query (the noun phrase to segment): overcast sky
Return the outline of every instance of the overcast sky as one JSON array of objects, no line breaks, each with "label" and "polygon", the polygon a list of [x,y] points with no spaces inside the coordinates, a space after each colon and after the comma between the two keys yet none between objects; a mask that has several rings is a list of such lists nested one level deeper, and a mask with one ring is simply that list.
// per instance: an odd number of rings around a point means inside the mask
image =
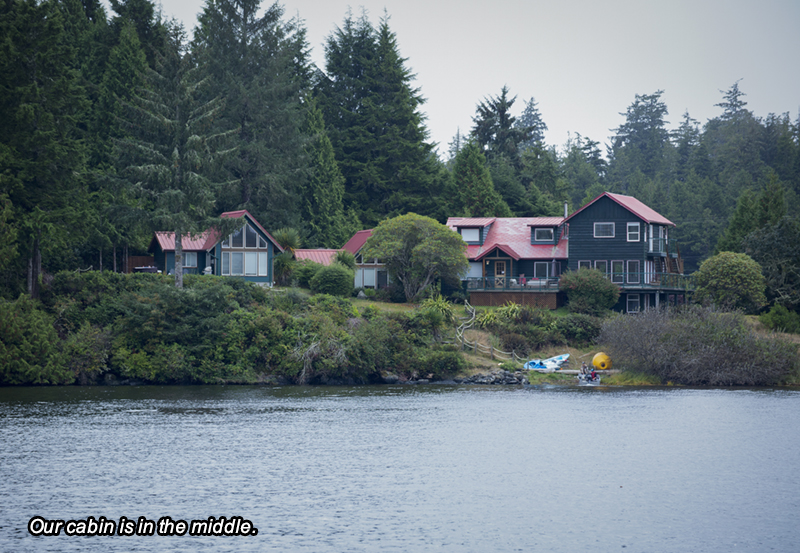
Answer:
[{"label": "overcast sky", "polygon": [[[748,108],[758,116],[788,112],[794,122],[800,109],[800,0],[547,0],[365,0],[354,4],[343,0],[284,0],[287,19],[298,14],[305,24],[313,61],[324,69],[324,40],[342,22],[349,7],[357,17],[363,6],[375,26],[386,10],[408,68],[416,74],[414,85],[421,89],[430,137],[444,154],[457,129],[469,133],[477,103],[485,97],[498,95],[505,84],[517,99],[511,113],[518,116],[528,99],[534,96],[547,127],[546,143],[561,147],[575,132],[606,145],[612,129],[624,122],[622,114],[638,95],[664,90],[662,97],[668,108],[670,128],[676,128],[686,111],[702,124],[719,114],[723,91],[738,81]],[[193,29],[205,0],[161,0],[163,14],[181,19],[188,30]]]}]

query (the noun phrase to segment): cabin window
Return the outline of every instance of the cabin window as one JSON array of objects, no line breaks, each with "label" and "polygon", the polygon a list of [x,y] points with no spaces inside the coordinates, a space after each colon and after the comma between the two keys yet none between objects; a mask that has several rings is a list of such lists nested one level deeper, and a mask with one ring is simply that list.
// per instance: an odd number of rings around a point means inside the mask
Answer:
[{"label": "cabin window", "polygon": [[241,248],[244,246],[243,241],[243,229],[239,229],[233,233],[231,237],[231,243],[233,248]]},{"label": "cabin window", "polygon": [[638,313],[640,310],[640,294],[627,294],[627,313]]},{"label": "cabin window", "polygon": [[625,278],[624,269],[625,263],[622,261],[611,261],[612,277],[612,282],[619,284],[623,284]]},{"label": "cabin window", "polygon": [[225,275],[229,275],[230,273],[230,253],[226,252],[222,254],[222,274]]},{"label": "cabin window", "polygon": [[596,269],[600,271],[604,274],[608,274],[608,262],[604,260],[600,261],[596,261],[594,262],[595,268]]},{"label": "cabin window", "polygon": [[480,229],[474,228],[462,228],[461,233],[462,239],[466,242],[480,242]]},{"label": "cabin window", "polygon": [[578,264],[578,269],[591,269],[592,267],[592,262],[587,260],[583,260],[585,261],[579,261]]},{"label": "cabin window", "polygon": [[595,222],[594,225],[594,238],[615,238],[615,224],[612,222]]},{"label": "cabin window", "polygon": [[183,267],[197,267],[197,252],[183,252]]},{"label": "cabin window", "polygon": [[257,276],[258,272],[258,267],[257,252],[247,252],[244,254],[245,258],[245,275],[250,276]]},{"label": "cabin window", "polygon": [[640,223],[632,223],[628,222],[627,225],[627,242],[640,242]]},{"label": "cabin window", "polygon": [[266,252],[258,252],[258,264],[259,262],[258,272],[260,276],[268,276],[268,265],[267,260],[268,256]]},{"label": "cabin window", "polygon": [[549,228],[538,228],[534,230],[534,241],[553,241],[553,229]]},{"label": "cabin window", "polygon": [[246,241],[246,248],[257,248],[257,234],[253,228],[249,225],[245,225]]},{"label": "cabin window", "polygon": [[244,275],[244,254],[240,252],[232,252],[231,255],[231,275]]},{"label": "cabin window", "polygon": [[640,281],[640,261],[636,260],[631,260],[627,262],[628,266],[627,282],[629,283],[638,284]]},{"label": "cabin window", "polygon": [[534,277],[538,279],[548,279],[548,271],[549,263],[545,262],[536,262],[534,266]]}]

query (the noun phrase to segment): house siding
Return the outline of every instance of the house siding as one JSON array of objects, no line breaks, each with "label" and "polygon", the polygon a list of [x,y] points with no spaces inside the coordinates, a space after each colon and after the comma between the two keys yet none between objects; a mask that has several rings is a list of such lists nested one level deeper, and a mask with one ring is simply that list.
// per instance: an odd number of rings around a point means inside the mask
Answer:
[{"label": "house siding", "polygon": [[[645,222],[637,216],[607,197],[603,197],[570,220],[569,225],[569,252],[568,269],[578,271],[578,261],[606,261],[609,265],[609,271],[611,261],[620,261],[638,260],[642,263],[640,270],[644,270],[646,244],[643,239],[643,233],[640,229],[640,240],[636,242],[627,242],[627,222],[638,222],[642,230]],[[615,238],[594,238],[594,226],[595,222],[614,223],[615,231]]]}]

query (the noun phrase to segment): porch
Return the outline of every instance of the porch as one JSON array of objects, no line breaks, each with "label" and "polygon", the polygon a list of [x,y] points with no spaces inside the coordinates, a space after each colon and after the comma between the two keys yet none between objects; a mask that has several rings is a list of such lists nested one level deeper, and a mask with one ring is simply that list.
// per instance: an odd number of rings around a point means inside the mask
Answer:
[{"label": "porch", "polygon": [[[477,277],[468,277],[461,282],[465,292],[483,291],[529,293],[560,292],[560,276],[541,278],[528,278],[524,274],[513,277],[499,276]],[[693,275],[683,275],[671,273],[651,272],[616,272],[606,276],[613,282],[619,286],[622,291],[633,290],[645,291],[650,290],[692,292],[695,288]]]}]

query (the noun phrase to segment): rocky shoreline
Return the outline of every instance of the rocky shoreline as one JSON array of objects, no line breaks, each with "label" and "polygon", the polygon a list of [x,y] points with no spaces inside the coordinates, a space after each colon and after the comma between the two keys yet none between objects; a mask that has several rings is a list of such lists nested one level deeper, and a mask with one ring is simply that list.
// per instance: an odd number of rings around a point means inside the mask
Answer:
[{"label": "rocky shoreline", "polygon": [[479,373],[466,377],[455,377],[451,379],[443,380],[434,380],[423,378],[419,378],[407,380],[402,380],[396,375],[389,373],[382,376],[384,384],[427,384],[431,383],[438,384],[467,384],[490,385],[523,385],[528,383],[526,375],[520,371],[513,372],[501,369],[497,369],[487,373]]}]

